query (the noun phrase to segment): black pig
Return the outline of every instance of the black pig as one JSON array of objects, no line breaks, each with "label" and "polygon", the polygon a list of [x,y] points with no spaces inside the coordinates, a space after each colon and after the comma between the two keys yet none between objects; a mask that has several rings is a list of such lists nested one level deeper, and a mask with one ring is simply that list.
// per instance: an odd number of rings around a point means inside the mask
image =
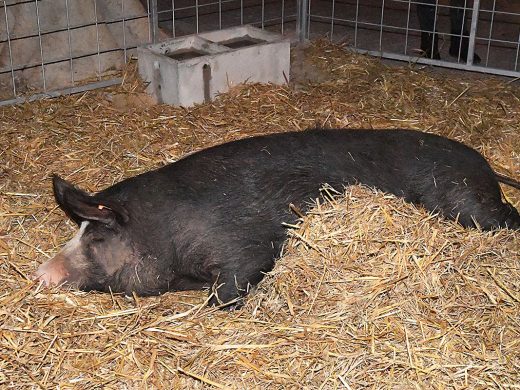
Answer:
[{"label": "black pig", "polygon": [[309,200],[318,196],[320,186],[325,183],[337,188],[358,182],[394,194],[469,227],[477,225],[486,230],[505,227],[520,230],[520,214],[510,204],[502,202],[498,181],[520,188],[519,182],[494,173],[484,158],[476,151],[458,142],[434,135],[410,130],[314,130],[253,137],[220,145],[192,154],[174,163],[123,181],[91,196],[56,176],[53,180],[56,202],[80,227],[79,232],[53,259],[40,266],[35,276],[47,285],[66,283],[82,289],[154,295],[173,290],[213,288],[210,304],[237,302],[272,268],[287,234],[281,222],[293,222],[298,218],[289,209],[290,202],[305,211]]}]

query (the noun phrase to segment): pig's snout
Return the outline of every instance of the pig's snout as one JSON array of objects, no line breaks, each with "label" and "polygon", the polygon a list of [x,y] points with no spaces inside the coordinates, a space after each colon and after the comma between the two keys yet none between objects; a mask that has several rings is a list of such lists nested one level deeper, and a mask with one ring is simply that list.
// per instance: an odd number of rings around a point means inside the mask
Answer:
[{"label": "pig's snout", "polygon": [[44,283],[45,286],[49,286],[62,284],[66,279],[69,274],[64,264],[64,259],[62,256],[58,256],[40,265],[36,272],[33,275],[33,279]]},{"label": "pig's snout", "polygon": [[33,279],[44,283],[46,286],[59,285],[65,282],[78,282],[78,270],[81,270],[81,266],[85,266],[86,261],[82,251],[81,239],[89,222],[83,222],[80,227],[80,229],[76,234],[62,249],[54,258],[40,265],[36,272],[33,275]]}]

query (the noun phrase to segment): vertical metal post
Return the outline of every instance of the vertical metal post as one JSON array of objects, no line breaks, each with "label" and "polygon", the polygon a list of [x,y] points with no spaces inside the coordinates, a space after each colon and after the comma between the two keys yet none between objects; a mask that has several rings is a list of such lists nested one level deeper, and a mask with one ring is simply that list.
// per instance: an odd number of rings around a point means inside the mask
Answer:
[{"label": "vertical metal post", "polygon": [[65,0],[66,13],[67,31],[68,42],[69,54],[70,74],[71,78],[71,83],[73,86],[75,82],[74,78],[74,75],[73,58],[71,37],[70,20],[69,5],[68,0]]},{"label": "vertical metal post", "polygon": [[126,34],[126,26],[125,7],[125,0],[122,0],[121,5],[122,24],[123,44],[124,63],[126,64],[128,61],[127,53]]},{"label": "vertical metal post", "polygon": [[355,18],[354,37],[354,47],[357,48],[357,39],[358,31],[359,13],[359,0],[357,0],[356,3],[356,14]]},{"label": "vertical metal post", "polygon": [[244,7],[243,0],[241,0],[240,9],[240,24],[243,25],[244,23]]},{"label": "vertical metal post", "polygon": [[175,7],[174,0],[172,0],[172,37],[174,38],[176,37],[175,24]]},{"label": "vertical metal post", "polygon": [[435,36],[436,36],[437,27],[439,8],[439,0],[436,0],[435,8],[434,19],[433,30],[431,31],[432,35],[431,51],[432,55],[431,57],[433,60],[433,55],[435,52],[435,44],[436,40]]},{"label": "vertical metal post", "polygon": [[488,39],[486,54],[485,66],[487,66],[489,61],[489,57],[491,44],[493,32],[494,23],[494,19],[496,11],[496,0],[494,0],[493,3],[493,7],[491,15],[489,32]]},{"label": "vertical metal post", "polygon": [[264,27],[265,13],[265,0],[262,0],[261,5],[261,29],[263,30],[265,26]]},{"label": "vertical metal post", "polygon": [[383,49],[382,47],[383,33],[384,16],[385,2],[385,1],[383,0],[382,2],[381,11],[380,22],[379,41],[379,49],[382,53]]},{"label": "vertical metal post", "polygon": [[281,32],[282,36],[284,34],[284,30],[285,14],[285,0],[282,0],[281,9]]},{"label": "vertical metal post", "polygon": [[96,35],[96,47],[98,71],[97,76],[100,80],[102,71],[101,70],[100,39],[99,30],[99,26],[97,12],[97,0],[93,0],[94,12],[94,16]]},{"label": "vertical metal post", "polygon": [[473,6],[470,31],[468,51],[467,60],[467,65],[472,65],[474,56],[475,48],[476,35],[480,5],[480,0],[473,0]]},{"label": "vertical metal post", "polygon": [[218,2],[219,24],[219,30],[223,29],[222,28],[222,0],[219,0]]},{"label": "vertical metal post", "polygon": [[334,29],[335,11],[335,0],[332,1],[331,19],[330,39],[332,42],[333,40]]},{"label": "vertical metal post", "polygon": [[297,33],[300,42],[304,42],[308,38],[309,28],[308,24],[309,18],[308,20],[308,15],[310,0],[297,0]]},{"label": "vertical metal post", "polygon": [[12,84],[13,93],[13,97],[16,97],[17,93],[16,88],[16,81],[15,79],[13,63],[12,50],[11,44],[10,29],[8,17],[7,5],[4,1],[4,11],[5,17],[6,33],[7,41],[9,57],[10,68]]},{"label": "vertical metal post", "polygon": [[157,0],[150,0],[149,4],[150,6],[149,12],[150,12],[151,32],[152,38],[152,43],[157,43],[159,35],[159,30],[158,9]]},{"label": "vertical metal post", "polygon": [[195,2],[195,9],[196,27],[196,32],[198,35],[199,31],[199,1],[197,0]]},{"label": "vertical metal post", "polygon": [[408,41],[410,29],[410,21],[411,9],[411,5],[412,1],[408,2],[407,14],[407,18],[405,34],[405,39],[404,54],[407,55],[408,47]]},{"label": "vertical metal post", "polygon": [[46,82],[45,69],[45,62],[43,52],[42,36],[40,19],[39,14],[39,10],[38,1],[40,0],[35,0],[35,8],[36,12],[37,26],[39,45],[40,51],[41,65],[42,75],[43,87],[43,91],[46,92],[47,90]]},{"label": "vertical metal post", "polygon": [[520,30],[519,33],[517,41],[516,55],[515,60],[514,70],[517,71],[518,71],[518,63],[520,51]]}]

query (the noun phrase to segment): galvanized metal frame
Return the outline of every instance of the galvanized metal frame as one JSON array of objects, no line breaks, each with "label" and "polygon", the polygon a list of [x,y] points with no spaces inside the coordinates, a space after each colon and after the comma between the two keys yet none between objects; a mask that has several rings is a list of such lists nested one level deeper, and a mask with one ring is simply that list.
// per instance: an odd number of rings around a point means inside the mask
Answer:
[{"label": "galvanized metal frame", "polygon": [[[381,0],[380,17],[377,23],[373,22],[361,21],[359,17],[360,6],[365,5],[359,0],[348,0],[351,7],[356,7],[355,17],[351,20],[338,14],[336,3],[340,0],[331,0],[331,16],[324,16],[312,12],[312,0],[299,0],[298,13],[298,36],[301,41],[313,36],[313,31],[317,24],[330,23],[329,36],[332,40],[338,23],[348,24],[354,29],[350,40],[350,48],[354,51],[378,57],[415,63],[432,65],[449,68],[520,78],[519,60],[520,48],[520,30],[517,42],[492,38],[493,29],[496,22],[495,15],[501,14],[518,17],[520,25],[520,14],[512,12],[496,11],[496,0],[493,0],[493,10],[481,10],[481,0],[475,0],[467,7],[471,9],[469,32],[469,40],[468,53],[466,61],[458,62],[447,60],[438,60],[412,55],[407,51],[410,34],[418,34],[421,30],[411,27],[410,19],[414,12],[411,5],[432,3],[421,3],[425,0],[392,0],[393,2],[408,3],[404,28],[384,24],[385,3],[390,1]],[[516,55],[514,59],[514,69],[505,69],[489,66],[490,47],[494,44],[507,44],[511,46],[516,44]],[[395,52],[383,49],[383,36],[384,32],[401,30],[405,47],[404,52]],[[379,29],[379,50],[364,48],[359,43],[359,39],[363,33],[362,28]],[[487,38],[477,36],[480,12],[491,14],[490,26]],[[473,60],[477,41],[487,41],[487,49],[481,65],[474,64]],[[437,0],[434,5],[436,9],[435,15],[434,26],[437,26],[437,8],[441,7]],[[460,7],[448,5],[441,5],[447,9]]]},{"label": "galvanized metal frame", "polygon": [[[364,4],[362,0],[330,0],[321,4],[330,3],[330,16],[313,13],[313,0],[281,0],[281,12],[274,15],[267,12],[267,6],[273,6],[273,0],[195,0],[192,5],[176,6],[176,0],[171,0],[171,9],[158,12],[158,0],[147,0],[148,12],[141,17],[147,18],[149,29],[149,42],[156,42],[161,38],[160,23],[160,13],[171,15],[171,30],[173,38],[177,35],[176,22],[179,13],[188,10],[194,14],[196,32],[201,31],[200,19],[210,7],[218,18],[218,28],[229,27],[224,25],[223,17],[230,7],[235,7],[233,12],[239,11],[240,24],[245,24],[247,7],[260,7],[259,17],[252,22],[263,29],[273,25],[280,25],[280,33],[288,33],[287,22],[296,22],[289,29],[296,29],[296,35],[301,42],[312,37],[316,25],[325,23],[329,24],[329,35],[332,40],[343,25],[348,24],[352,29],[350,40],[352,50],[362,53],[384,58],[513,77],[519,77],[520,33],[516,42],[492,37],[498,15],[517,16],[520,23],[520,14],[496,9],[496,0],[491,10],[481,10],[481,0],[474,0],[466,12],[471,9],[469,32],[469,41],[467,61],[458,62],[419,57],[408,51],[410,38],[416,39],[420,32],[412,23],[415,5],[425,0],[381,0],[378,21],[368,22],[360,19],[360,11]],[[32,64],[14,65],[11,41],[20,37],[13,37],[7,7],[16,5],[16,3],[5,1],[0,6],[3,10],[6,33],[5,41],[7,45],[4,54],[9,56],[0,74],[10,74],[12,97],[0,102],[0,106],[49,97],[81,92],[116,84],[122,81],[118,78],[104,80],[99,77],[97,81],[79,86],[75,78],[73,60],[81,57],[74,57],[72,49],[72,30],[83,26],[71,25],[71,17],[69,13],[69,0],[64,0],[66,5],[66,27],[57,31],[67,31],[69,46],[69,57],[62,60],[70,62],[70,79],[73,86],[59,90],[48,90],[46,80],[46,66],[57,61],[45,62],[42,46],[42,37],[50,31],[42,31],[39,18],[39,3],[43,0],[26,0],[25,3],[34,3],[37,16],[37,28],[34,36],[40,43],[39,60]],[[17,71],[27,67],[41,67],[43,91],[29,96],[22,96],[17,89],[14,75]],[[493,44],[504,44],[515,48],[514,69],[502,69],[489,66]],[[385,5],[392,2],[407,3],[404,23],[404,27],[385,25]],[[398,31],[402,34],[405,47],[404,52],[395,52],[384,49],[384,34],[389,31]],[[93,26],[96,30],[96,47],[90,55],[97,56],[97,71],[101,73],[101,55],[113,50],[102,50],[98,28],[99,24],[97,17],[97,0],[84,0],[93,1],[96,16],[93,22],[84,26]],[[366,28],[378,31],[379,50],[362,47],[360,43]],[[125,60],[129,59],[127,43],[125,33],[125,25],[130,18],[125,18],[125,0],[121,4],[122,17],[107,21],[111,23],[121,23],[123,31],[123,44],[120,49],[123,53]],[[478,37],[479,17],[485,12],[490,16],[488,37]],[[477,41],[481,43],[478,50],[482,51],[482,42],[486,43],[482,64],[473,64],[473,58]],[[354,18],[347,18],[341,13],[340,1],[349,1],[352,7]],[[287,3],[291,4],[291,10],[287,12]],[[433,23],[437,24],[437,12]],[[440,7],[437,0],[435,7]]]}]

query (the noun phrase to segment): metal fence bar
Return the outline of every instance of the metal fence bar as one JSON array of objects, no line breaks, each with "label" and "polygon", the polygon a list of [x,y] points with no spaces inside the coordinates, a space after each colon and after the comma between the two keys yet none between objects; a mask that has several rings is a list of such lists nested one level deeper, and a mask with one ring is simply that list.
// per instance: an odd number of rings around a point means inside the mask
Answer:
[{"label": "metal fence bar", "polygon": [[453,69],[470,71],[482,73],[490,73],[498,75],[517,78],[520,77],[519,72],[495,68],[487,68],[482,66],[470,65],[463,63],[449,62],[421,57],[417,57],[399,54],[389,52],[385,52],[352,48],[353,51],[360,54],[365,54],[376,57],[389,59],[409,62],[410,63],[414,63],[438,66],[446,68],[451,68]]},{"label": "metal fence bar", "polygon": [[11,80],[12,84],[13,96],[17,95],[16,89],[16,85],[14,72],[13,59],[13,54],[11,45],[10,34],[10,27],[8,18],[7,7],[7,6],[4,2],[4,9],[6,28],[6,33],[8,48],[9,61],[10,65]]},{"label": "metal fence bar", "polygon": [[331,41],[333,38],[334,32],[334,28],[335,10],[335,0],[332,0],[331,18],[330,36]]},{"label": "metal fence bar", "polygon": [[[491,15],[490,28],[488,36],[488,42],[486,52],[486,60],[485,62],[486,66],[488,65],[489,61],[489,56],[492,39],[492,35],[494,20],[495,12],[492,12]],[[493,0],[493,11],[497,10],[496,9],[496,0]]]},{"label": "metal fence bar", "polygon": [[520,54],[520,31],[518,31],[518,37],[516,45],[516,49],[515,66],[515,70],[518,70],[518,57]]},{"label": "metal fence bar", "polygon": [[157,0],[149,0],[148,5],[149,9],[147,10],[149,15],[150,15],[149,22],[151,25],[149,28],[151,32],[151,39],[152,43],[157,43],[157,42],[159,38],[159,32],[158,9],[158,5]]},{"label": "metal fence bar", "polygon": [[[122,18],[118,17],[104,20],[103,23],[108,25],[121,22],[124,20],[128,21],[133,20],[148,18],[148,14],[143,14],[142,16]],[[63,28],[59,28],[47,30],[41,29],[40,33],[42,37],[43,36],[54,33],[59,32],[63,32],[67,31],[67,27]],[[70,30],[78,29],[83,27],[87,27],[95,25],[95,22],[90,22],[86,23],[71,24],[69,27]],[[38,33],[33,34],[28,34],[20,36],[15,35],[11,35],[11,41],[14,41],[34,37],[38,37]],[[6,40],[0,40],[0,44],[6,42]],[[18,3],[15,4],[18,5]]]},{"label": "metal fence bar", "polygon": [[354,31],[354,48],[357,48],[358,28],[359,12],[359,1],[361,0],[356,0],[356,13]]},{"label": "metal fence bar", "polygon": [[10,105],[24,103],[49,98],[60,97],[58,96],[68,95],[85,92],[101,88],[103,88],[119,84],[121,84],[123,80],[122,78],[116,78],[114,79],[101,81],[80,86],[76,87],[67,88],[59,90],[46,92],[46,93],[35,94],[27,97],[20,97],[12,99],[0,101],[0,107]]},{"label": "metal fence bar", "polygon": [[282,0],[281,11],[281,33],[283,36],[284,32],[284,24],[285,6],[285,0]]},{"label": "metal fence bar", "polygon": [[[458,53],[457,60],[460,61],[462,50],[464,35],[464,27],[467,14],[468,6],[468,1],[470,0],[464,0],[463,16],[462,18],[463,22],[461,27],[460,38],[459,48]],[[478,22],[478,18],[477,16],[477,20]]]},{"label": "metal fence bar", "polygon": [[[380,22],[375,23],[373,22],[362,22],[351,19],[335,18],[335,25],[337,26],[340,24],[337,22],[343,22],[347,25],[356,25],[359,27],[373,27],[373,29],[377,29],[379,32],[380,26]],[[330,17],[324,16],[313,15],[312,17],[313,21],[317,21],[322,20],[327,23],[330,22]],[[393,30],[394,31],[401,31],[405,32],[406,28],[405,27],[393,26],[388,25],[387,27],[386,25],[387,31]],[[418,29],[414,29],[410,28],[409,31],[420,32],[423,30]]]},{"label": "metal fence bar", "polygon": [[[41,67],[41,62],[35,62],[25,65],[13,66],[12,70],[16,71],[35,68],[37,67]],[[43,65],[48,65],[66,62],[69,60],[69,57],[62,57],[53,60],[45,61]],[[84,58],[95,56],[98,54],[94,53],[90,53],[79,55],[73,56],[73,60]],[[113,48],[115,49],[99,50],[99,54],[104,54],[123,50],[119,48]],[[0,68],[0,74],[10,73],[12,68]],[[135,47],[129,47],[130,49]]]},{"label": "metal fence bar", "polygon": [[379,28],[379,47],[380,51],[384,50],[382,49],[383,45],[382,46],[383,32],[384,18],[385,0],[382,0],[382,4],[381,8]]},{"label": "metal fence bar", "polygon": [[172,0],[172,26],[173,38],[177,37],[176,36],[175,27],[175,7],[174,0]]},{"label": "metal fence bar", "polygon": [[46,85],[45,69],[45,65],[43,53],[43,47],[42,42],[41,31],[39,13],[38,0],[35,0],[35,6],[37,22],[37,27],[39,43],[41,62],[42,73],[43,89],[45,91],[47,90]]},{"label": "metal fence bar", "polygon": [[125,6],[125,0],[123,0],[121,1],[122,7],[121,11],[122,15],[122,24],[123,44],[123,48],[124,58],[125,64],[128,60],[127,54],[126,35],[126,24],[125,13],[125,9],[124,4]]},{"label": "metal fence bar", "polygon": [[195,6],[196,30],[197,35],[199,32],[199,4],[198,0],[196,0],[195,2]]},{"label": "metal fence bar", "polygon": [[71,35],[70,24],[69,5],[68,0],[65,0],[66,12],[67,35],[68,39],[69,55],[71,83],[74,84],[74,80],[73,61],[72,48]]},{"label": "metal fence bar", "polygon": [[95,25],[96,35],[96,47],[97,53],[98,71],[98,75],[101,75],[101,65],[100,46],[99,27],[97,13],[97,0],[93,0],[94,8]]},{"label": "metal fence bar", "polygon": [[408,46],[409,33],[410,23],[411,5],[411,1],[408,1],[407,18],[405,32],[405,48],[404,52],[405,56],[407,54]]},{"label": "metal fence bar", "polygon": [[518,35],[516,51],[516,55],[514,69],[517,70],[518,70],[518,63],[520,52],[520,30],[518,34]]},{"label": "metal fence bar", "polygon": [[264,29],[264,25],[265,11],[265,0],[262,0],[261,3],[261,28]]},{"label": "metal fence bar", "polygon": [[297,35],[300,42],[302,42],[308,39],[309,23],[308,25],[309,18],[309,14],[310,0],[297,0]]},{"label": "metal fence bar", "polygon": [[218,2],[219,24],[219,30],[223,29],[222,28],[222,1],[220,0]]},{"label": "metal fence bar", "polygon": [[467,65],[472,65],[473,64],[475,49],[475,44],[477,28],[479,11],[480,7],[480,0],[474,0],[473,3],[470,32],[468,51],[467,58]]},{"label": "metal fence bar", "polygon": [[308,0],[307,13],[306,17],[307,19],[307,27],[306,34],[308,40],[310,37],[310,33],[311,15],[311,1],[313,0]]},{"label": "metal fence bar", "polygon": [[438,18],[438,13],[439,5],[438,0],[436,0],[434,18],[433,29],[432,33],[434,36],[434,38],[432,40],[432,45],[431,49],[432,57],[435,51],[435,46],[436,38],[435,38],[437,26]]}]

